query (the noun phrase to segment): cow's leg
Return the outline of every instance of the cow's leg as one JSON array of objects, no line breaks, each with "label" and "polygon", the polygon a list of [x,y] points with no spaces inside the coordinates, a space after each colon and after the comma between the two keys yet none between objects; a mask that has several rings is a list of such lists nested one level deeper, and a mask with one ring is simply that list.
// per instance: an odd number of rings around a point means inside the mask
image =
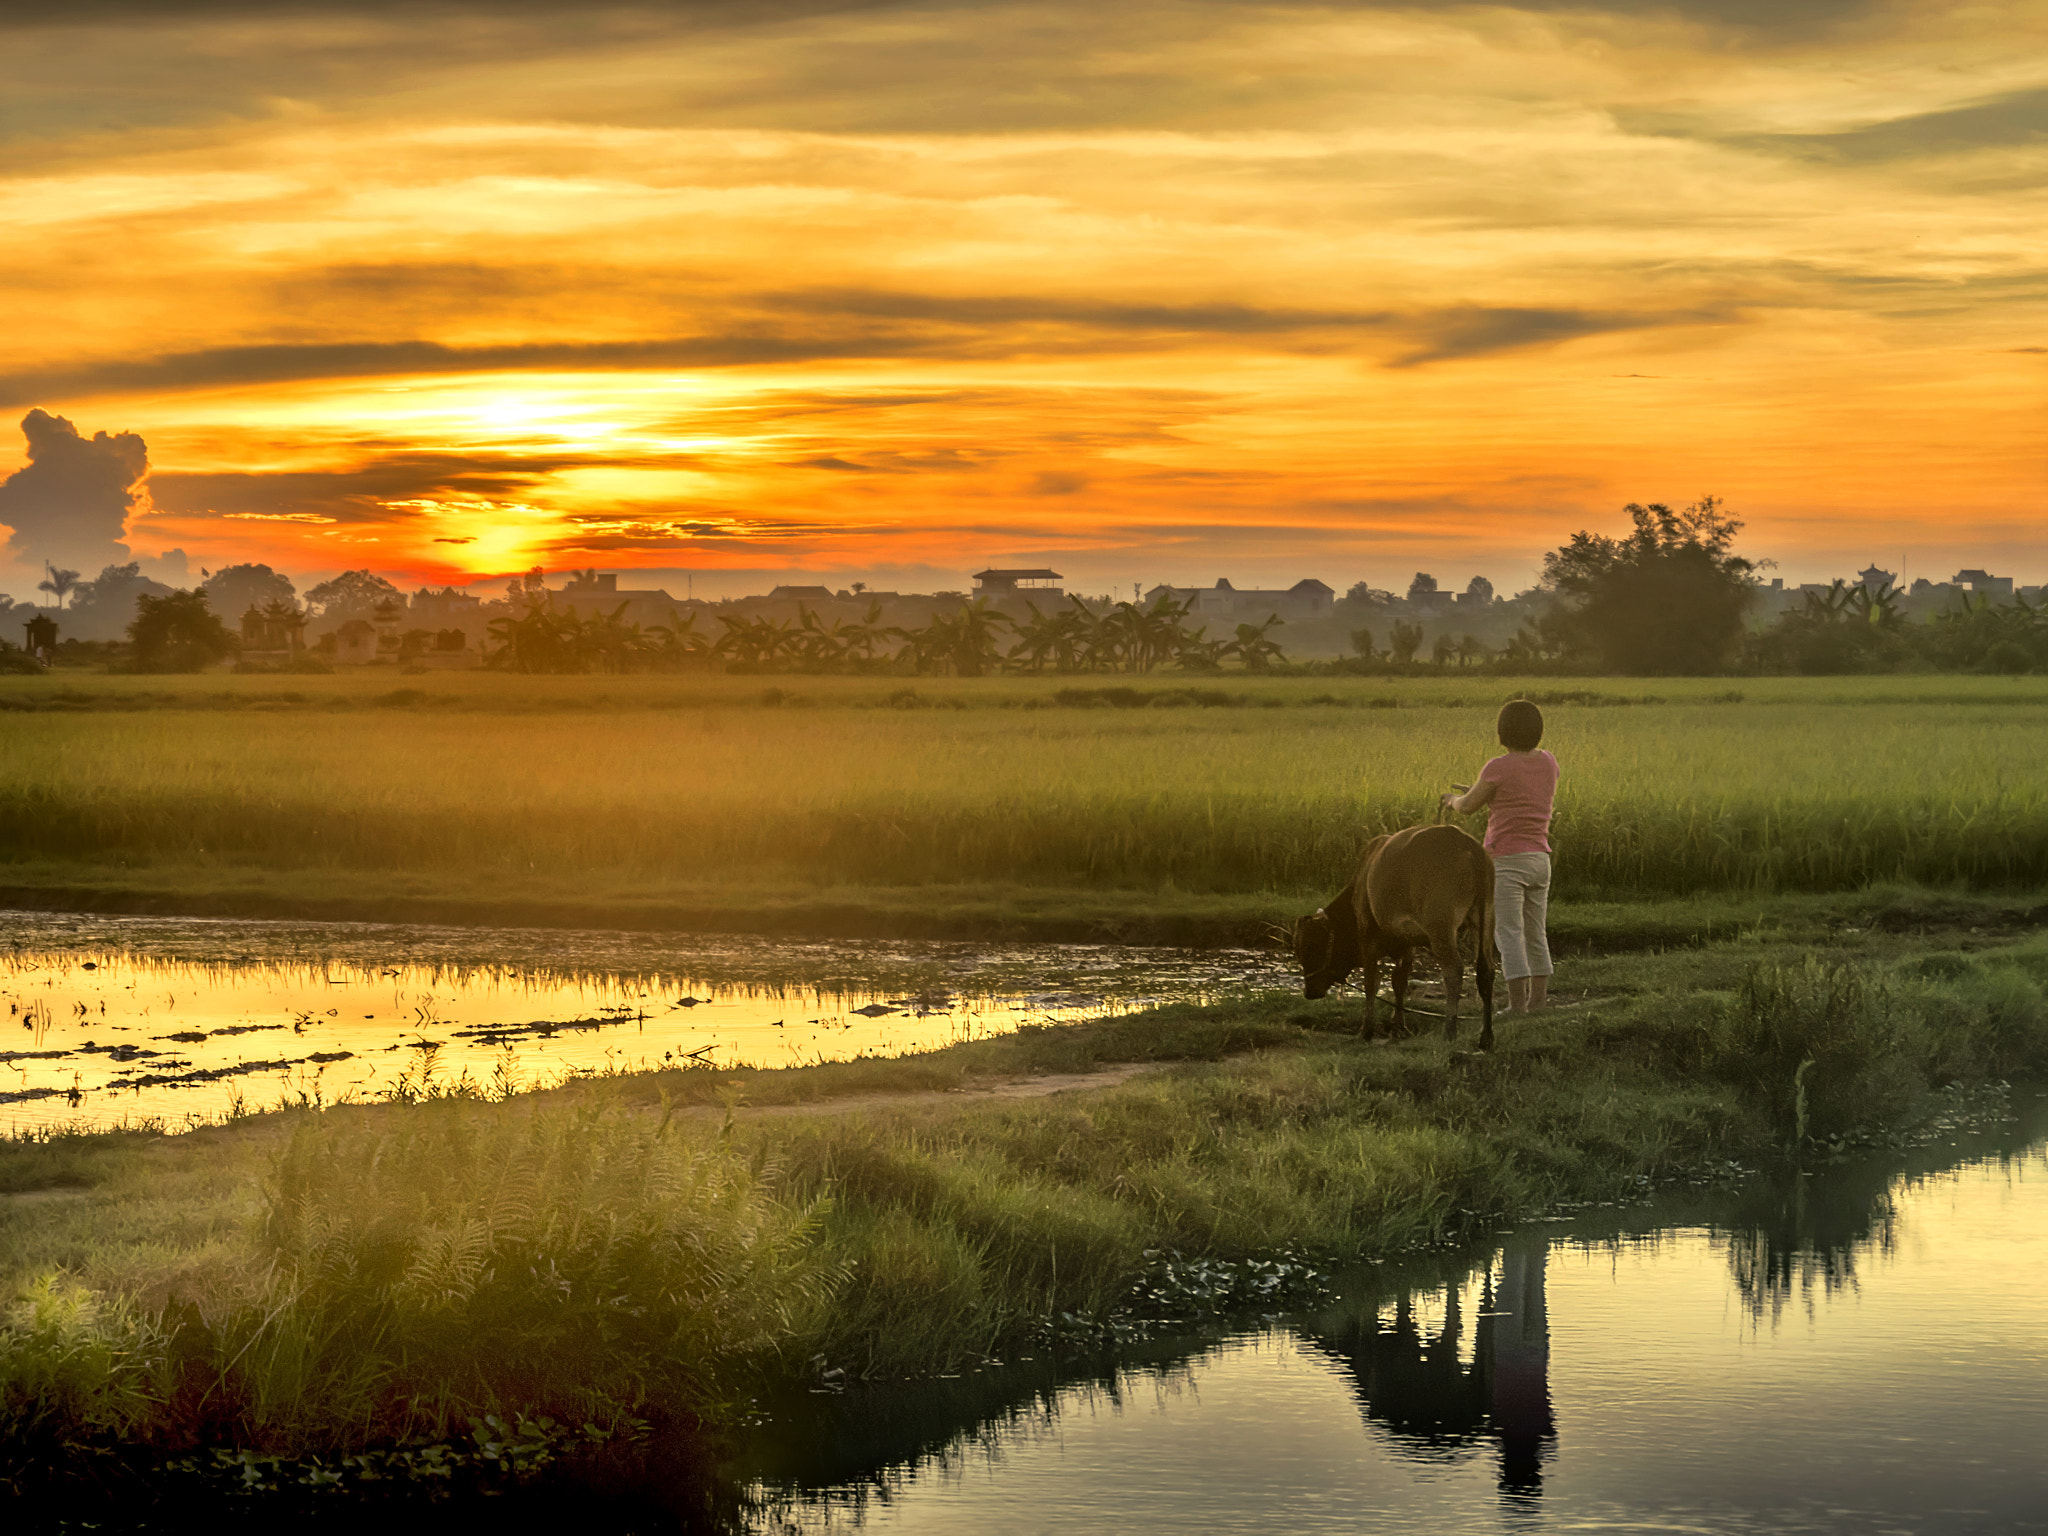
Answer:
[{"label": "cow's leg", "polygon": [[1394,998],[1394,1028],[1397,1035],[1406,1036],[1408,1029],[1405,1008],[1405,1000],[1413,965],[1413,949],[1402,950],[1395,962],[1392,975],[1392,986]]},{"label": "cow's leg", "polygon": [[1362,962],[1366,997],[1365,1019],[1361,1032],[1361,1037],[1371,1037],[1375,1030],[1378,992],[1381,970],[1381,959],[1376,953],[1365,957]]},{"label": "cow's leg", "polygon": [[1431,947],[1442,973],[1446,997],[1446,1016],[1445,1037],[1447,1041],[1455,1041],[1458,1033],[1459,1012],[1463,983],[1463,964],[1454,932],[1445,939],[1432,940]]}]

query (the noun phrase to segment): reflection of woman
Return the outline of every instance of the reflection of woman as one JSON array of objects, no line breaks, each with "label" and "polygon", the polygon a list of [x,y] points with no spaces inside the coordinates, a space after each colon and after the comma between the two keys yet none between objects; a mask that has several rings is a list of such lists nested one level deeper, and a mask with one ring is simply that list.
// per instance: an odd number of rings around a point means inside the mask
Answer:
[{"label": "reflection of woman", "polygon": [[1491,1348],[1491,1422],[1501,1446],[1500,1484],[1504,1493],[1528,1495],[1541,1492],[1541,1466],[1545,1444],[1555,1435],[1548,1381],[1549,1344],[1545,1276],[1548,1247],[1544,1239],[1520,1237],[1503,1248],[1501,1286],[1493,1299],[1491,1329],[1484,1342]]},{"label": "reflection of woman", "polygon": [[1540,709],[1528,700],[1514,700],[1502,707],[1497,720],[1497,737],[1507,751],[1487,762],[1475,784],[1444,795],[1441,803],[1461,815],[1486,808],[1490,814],[1483,846],[1494,859],[1496,936],[1512,1012],[1529,1012],[1544,1008],[1553,967],[1547,944],[1546,921],[1551,869],[1549,830],[1559,769],[1553,754],[1540,749],[1544,726]]}]

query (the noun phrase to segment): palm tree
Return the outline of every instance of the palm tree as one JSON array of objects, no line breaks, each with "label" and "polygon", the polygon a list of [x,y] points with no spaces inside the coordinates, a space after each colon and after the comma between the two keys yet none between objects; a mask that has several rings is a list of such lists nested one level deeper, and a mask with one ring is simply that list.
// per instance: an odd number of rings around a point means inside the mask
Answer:
[{"label": "palm tree", "polygon": [[56,597],[58,610],[63,610],[66,595],[78,584],[81,572],[74,570],[53,568],[46,560],[47,579],[38,583],[38,589],[51,593]]},{"label": "palm tree", "polygon": [[798,639],[791,620],[753,619],[743,615],[720,614],[719,619],[728,632],[713,645],[712,650],[745,665],[769,665],[779,660],[791,649]]},{"label": "palm tree", "polygon": [[881,624],[882,608],[880,601],[871,599],[865,613],[861,619],[839,626],[839,632],[844,642],[844,654],[848,661],[857,667],[872,665],[876,646],[889,636],[890,631]]},{"label": "palm tree", "polygon": [[985,601],[977,601],[960,610],[954,620],[953,662],[958,675],[965,677],[982,676],[983,672],[999,662],[996,640],[997,632],[1004,627],[1016,627],[1008,615],[988,607]]},{"label": "palm tree", "polygon": [[1226,646],[1226,652],[1239,656],[1248,671],[1266,671],[1272,661],[1284,659],[1282,648],[1278,642],[1270,638],[1268,630],[1285,623],[1276,613],[1260,624],[1239,624],[1236,629],[1236,638]]},{"label": "palm tree", "polygon": [[[695,626],[700,613],[693,609],[686,618],[669,624],[651,626],[647,633],[653,644],[653,653],[667,662],[674,663],[684,658],[707,655],[712,645],[706,638],[695,633]],[[672,621],[676,618],[672,610]]]}]

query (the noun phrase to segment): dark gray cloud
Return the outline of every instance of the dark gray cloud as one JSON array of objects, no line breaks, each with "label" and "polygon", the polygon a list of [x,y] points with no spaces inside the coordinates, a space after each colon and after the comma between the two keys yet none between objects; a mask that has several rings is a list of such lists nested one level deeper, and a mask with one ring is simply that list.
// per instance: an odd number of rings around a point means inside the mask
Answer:
[{"label": "dark gray cloud", "polygon": [[48,562],[93,574],[106,564],[126,561],[130,551],[122,541],[129,516],[143,500],[141,483],[150,470],[146,445],[138,434],[97,432],[89,439],[82,436],[69,419],[34,408],[21,420],[29,462],[0,483],[0,521],[14,531],[5,551],[17,558]]},{"label": "dark gray cloud", "polygon": [[873,466],[853,461],[837,455],[822,455],[794,462],[794,467],[857,473],[874,473]]},{"label": "dark gray cloud", "polygon": [[842,535],[849,531],[845,521],[826,522],[762,516],[752,513],[715,508],[696,510],[695,515],[683,519],[669,514],[624,512],[567,519],[568,528],[537,546],[554,554],[609,553],[680,548],[709,540],[730,547],[766,546],[828,533]]},{"label": "dark gray cloud", "polygon": [[1820,133],[1731,133],[1721,124],[1699,116],[1636,108],[1616,109],[1615,124],[1626,132],[1646,136],[1705,140],[1781,157],[1846,166],[1882,164],[1990,150],[2048,145],[2048,87],[2007,93],[1957,107],[1905,115],[1855,127]]},{"label": "dark gray cloud", "polygon": [[1412,327],[1417,343],[1392,361],[1402,367],[1462,359],[1563,342],[1592,335],[1672,325],[1727,324],[1737,318],[1732,311],[1706,309],[1654,314],[1607,313],[1569,308],[1469,306],[1429,312]]},{"label": "dark gray cloud", "polygon": [[[1808,36],[1877,17],[1896,8],[1892,0],[1510,0],[1500,8],[1537,13],[1677,20],[1728,31],[1769,36]],[[1456,12],[1480,9],[1468,0],[1418,0],[1414,3],[1356,7],[1434,12]]]},{"label": "dark gray cloud", "polygon": [[923,350],[917,338],[871,335],[843,338],[739,334],[626,341],[542,343],[460,348],[419,340],[232,346],[97,363],[0,378],[0,408],[38,398],[285,382],[309,379],[550,368],[725,367],[767,363],[907,355]]},{"label": "dark gray cloud", "polygon": [[[71,133],[277,117],[286,102],[330,107],[471,93],[495,69],[517,70],[524,107],[538,119],[644,126],[803,129],[821,132],[971,133],[1346,122],[1355,113],[1359,79],[1352,68],[1231,67],[1252,41],[1355,12],[1470,14],[1491,27],[1505,11],[1542,15],[1552,27],[1602,36],[1682,22],[1701,29],[1716,50],[1773,50],[1884,23],[1894,6],[1869,0],[1524,0],[1514,5],[1356,0],[1282,7],[1257,0],[1142,0],[1118,8],[1058,0],[675,0],[569,7],[544,0],[277,0],[78,0],[62,5],[0,0],[0,27],[14,42],[0,53],[0,137],[46,141]],[[597,60],[668,53],[678,61],[674,79],[659,70],[617,72],[600,88]]]},{"label": "dark gray cloud", "polygon": [[1383,311],[1277,308],[1225,303],[1182,305],[1084,301],[1030,296],[979,295],[945,296],[886,290],[835,288],[765,295],[759,302],[768,307],[794,312],[924,321],[976,326],[1037,323],[1072,324],[1098,329],[1209,335],[1277,335],[1321,328],[1352,329],[1385,327],[1398,317]]},{"label": "dark gray cloud", "polygon": [[1881,163],[1999,148],[2048,145],[2048,88],[2013,92],[1961,107],[1900,117],[1851,129],[1822,134],[1749,135],[1733,141],[1747,146],[1806,158],[1851,164]]},{"label": "dark gray cloud", "polygon": [[159,511],[177,514],[307,521],[330,520],[339,525],[391,521],[390,503],[414,500],[516,500],[535,491],[550,475],[568,470],[599,467],[671,467],[677,460],[621,459],[615,456],[412,452],[372,453],[351,467],[336,470],[214,473],[160,471],[151,478],[151,497]]},{"label": "dark gray cloud", "polygon": [[[1638,313],[1536,307],[1461,305],[1410,312],[1273,309],[1225,304],[1170,306],[999,296],[938,297],[866,290],[764,296],[757,305],[780,316],[718,334],[626,341],[554,342],[468,347],[418,340],[243,345],[92,363],[0,378],[0,407],[51,398],[276,383],[299,380],[530,369],[724,368],[835,360],[911,358],[991,359],[1101,350],[1107,337],[1132,348],[1157,348],[1204,337],[1266,337],[1281,349],[1317,352],[1355,348],[1406,367],[1552,343],[1603,332],[1732,321],[1733,311],[1696,309]],[[817,317],[800,326],[791,322],[796,314]]]},{"label": "dark gray cloud", "polygon": [[[43,29],[84,24],[178,23],[204,18],[388,17],[421,24],[489,18],[570,21],[560,0],[70,0],[58,7],[35,0],[0,0],[0,29]],[[575,6],[575,20],[586,26],[601,20],[635,20],[651,25],[773,25],[796,17],[907,8],[900,0],[643,0]]]},{"label": "dark gray cloud", "polygon": [[1077,494],[1086,489],[1089,483],[1087,479],[1079,474],[1063,471],[1045,471],[1035,476],[1028,487],[1030,494],[1049,497],[1062,497]]}]

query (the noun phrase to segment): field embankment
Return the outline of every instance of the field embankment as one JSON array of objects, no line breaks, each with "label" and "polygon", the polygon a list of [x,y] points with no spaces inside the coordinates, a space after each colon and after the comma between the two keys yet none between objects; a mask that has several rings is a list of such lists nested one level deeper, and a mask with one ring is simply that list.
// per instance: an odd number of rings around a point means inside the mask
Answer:
[{"label": "field embankment", "polygon": [[[656,1074],[497,1103],[464,1097],[273,1116],[183,1138],[64,1137],[0,1148],[0,1244],[10,1302],[0,1399],[14,1477],[35,1479],[106,1444],[173,1459],[211,1443],[313,1458],[464,1434],[470,1419],[548,1416],[605,1440],[643,1420],[715,1426],[764,1386],[830,1371],[889,1375],[938,1370],[1037,1338],[1041,1348],[1092,1347],[1115,1333],[1159,1250],[1234,1260],[1391,1254],[1558,1203],[1625,1199],[1654,1180],[1734,1176],[1743,1166],[1901,1135],[2004,1076],[2048,1072],[2048,944],[1947,933],[1920,938],[1858,934],[1817,955],[1755,935],[1677,952],[1585,960],[1572,977],[1592,998],[1532,1022],[1506,1022],[1497,1055],[1457,1054],[1435,1038],[1360,1038],[1358,1000],[1261,999],[1030,1031],[915,1057],[772,1072]],[[1018,1102],[958,1102],[943,1090],[1038,1072],[1085,1072],[1112,1062],[1155,1066],[1100,1090]],[[921,1089],[927,1100],[845,1113],[750,1115],[745,1106]]]},{"label": "field embankment", "polygon": [[[1436,793],[1491,755],[1493,713],[1510,686],[1494,679],[947,680],[437,677],[398,689],[390,677],[131,679],[0,678],[0,885],[15,902],[130,910],[818,931],[1182,938],[1224,935],[1332,892],[1364,839],[1435,815]],[[1598,682],[1546,691],[1549,741],[1566,768],[1555,825],[1561,901],[1856,891],[1876,881],[2008,890],[2048,884],[2048,784],[2038,772],[2038,744],[2048,727],[2048,679],[1877,678]]]}]

